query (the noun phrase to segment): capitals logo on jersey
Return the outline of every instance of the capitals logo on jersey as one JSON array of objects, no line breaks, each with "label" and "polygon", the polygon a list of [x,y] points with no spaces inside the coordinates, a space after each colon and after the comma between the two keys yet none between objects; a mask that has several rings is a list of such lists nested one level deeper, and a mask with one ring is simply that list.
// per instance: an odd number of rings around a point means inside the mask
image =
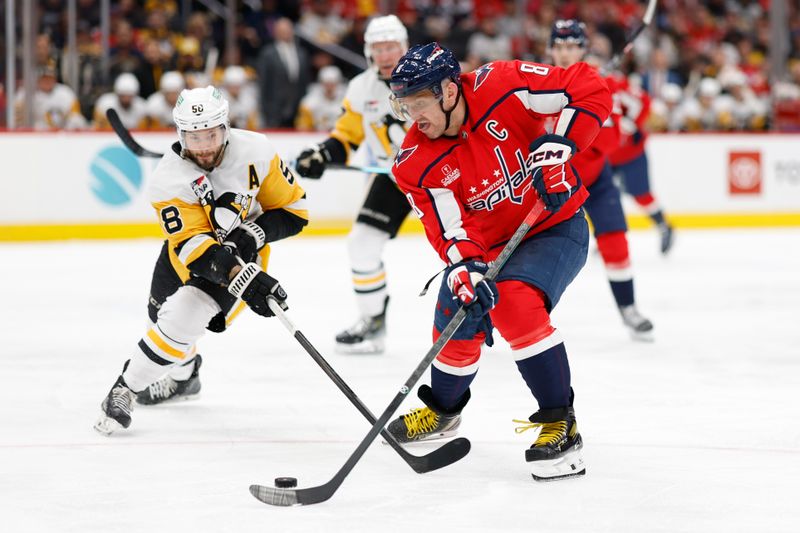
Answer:
[{"label": "capitals logo on jersey", "polygon": [[531,182],[525,155],[518,148],[515,152],[516,164],[516,170],[512,173],[500,147],[496,146],[493,151],[501,168],[493,170],[493,180],[483,179],[480,183],[484,188],[480,193],[475,185],[468,190],[472,193],[477,193],[467,197],[467,204],[470,209],[492,211],[497,205],[506,200],[514,204],[521,205],[524,197],[531,187]]},{"label": "capitals logo on jersey", "polygon": [[473,91],[476,91],[481,84],[486,80],[493,69],[492,63],[484,65],[475,71],[475,79],[474,84]]},{"label": "capitals logo on jersey", "polygon": [[398,152],[395,158],[395,165],[399,166],[409,158],[414,152],[417,149],[418,145],[414,145],[413,147],[401,149]]}]

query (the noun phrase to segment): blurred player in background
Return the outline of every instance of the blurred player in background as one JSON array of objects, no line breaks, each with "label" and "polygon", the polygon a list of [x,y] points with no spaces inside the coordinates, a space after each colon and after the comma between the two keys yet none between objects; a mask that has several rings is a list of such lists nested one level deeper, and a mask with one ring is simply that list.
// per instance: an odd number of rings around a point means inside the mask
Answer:
[{"label": "blurred player in background", "polygon": [[[617,109],[604,124],[596,138],[588,148],[576,154],[572,161],[578,174],[589,192],[589,197],[584,206],[592,223],[598,248],[603,259],[611,290],[624,323],[634,339],[647,341],[652,340],[653,324],[640,314],[635,304],[633,274],[626,234],[627,224],[621,202],[620,192],[614,183],[608,156],[619,146],[619,113]],[[556,20],[551,31],[548,49],[554,64],[564,69],[582,61],[586,53],[588,41],[583,24],[575,20]],[[617,90],[612,78],[605,78],[612,92]]]},{"label": "blurred player in background", "polygon": [[[355,149],[365,142],[378,166],[389,168],[393,158],[405,136],[407,125],[393,116],[390,109],[388,81],[393,69],[408,47],[407,30],[395,15],[374,18],[368,25],[365,32],[365,54],[370,68],[351,80],[342,104],[343,111],[328,139],[301,152],[297,157],[296,168],[301,177],[320,179],[328,163],[346,163]],[[348,353],[381,353],[384,348],[386,313],[388,302],[386,275],[382,259],[383,250],[387,241],[394,238],[410,210],[408,203],[390,176],[383,174],[374,174],[370,178],[368,191],[355,223],[348,237],[348,248],[353,284],[360,316],[356,323],[336,336],[337,350]]]},{"label": "blurred player in background", "polygon": [[307,223],[305,194],[294,175],[267,139],[261,134],[229,128],[228,105],[219,88],[209,87],[181,91],[173,111],[179,139],[164,156],[153,173],[149,195],[166,239],[154,270],[148,306],[150,325],[102,403],[102,413],[94,428],[105,436],[130,425],[134,400],[141,404],[154,404],[195,395],[200,391],[199,370],[202,361],[195,345],[206,329],[222,333],[245,304],[261,316],[273,316],[266,297],[272,297],[285,308],[286,295],[276,279],[266,273],[271,242],[297,234]]},{"label": "blurred player in background", "polygon": [[310,86],[308,92],[301,101],[295,123],[295,128],[302,131],[331,131],[335,126],[337,120],[341,114],[341,104],[345,96],[346,86],[343,82],[341,70],[337,66],[330,65],[322,68],[318,75],[318,82]]},{"label": "blurred player in background", "polygon": [[94,126],[98,129],[110,129],[111,127],[106,116],[106,111],[111,108],[115,109],[123,125],[128,129],[139,129],[147,127],[147,113],[145,100],[139,96],[140,85],[136,77],[130,73],[121,73],[114,82],[113,92],[103,94],[97,100],[93,113]]},{"label": "blurred player in background", "polygon": [[[74,91],[66,85],[57,82],[55,62],[51,60],[37,71],[38,77],[32,103],[32,120],[33,128],[37,130],[45,130],[56,129],[73,130],[86,128],[87,123],[80,110],[80,104]],[[15,111],[18,123],[23,123],[23,112],[27,96],[23,87],[15,96]]]},{"label": "blurred player in background", "polygon": [[613,173],[619,175],[624,189],[647,214],[659,230],[660,236],[660,249],[662,254],[666,255],[672,247],[674,235],[673,228],[666,219],[663,210],[653,194],[650,186],[648,162],[645,146],[647,136],[646,123],[648,119],[650,107],[650,96],[639,85],[630,83],[629,79],[622,77],[615,77],[616,93],[621,109],[621,116],[619,122],[621,138],[618,148],[612,151],[609,157]]},{"label": "blurred player in background", "polygon": [[225,68],[222,79],[222,91],[230,106],[230,116],[231,127],[254,130],[259,128],[258,97],[257,88],[249,82],[246,70],[242,66],[232,65]]},{"label": "blurred player in background", "polygon": [[[512,355],[539,408],[516,432],[539,428],[538,436],[524,455],[536,480],[551,480],[583,474],[582,443],[575,416],[568,358],[561,333],[552,326],[549,315],[586,261],[589,238],[588,226],[581,207],[588,195],[570,164],[573,155],[587,149],[611,111],[611,93],[596,71],[582,62],[567,69],[519,61],[495,61],[465,75],[451,52],[435,43],[409,49],[392,74],[393,105],[399,116],[415,121],[391,169],[423,224],[429,241],[448,267],[441,286],[435,312],[433,335],[436,341],[460,305],[467,306],[467,318],[437,356],[431,369],[431,386],[421,385],[417,395],[426,405],[394,420],[387,428],[401,442],[429,440],[453,435],[461,423],[461,412],[470,398],[470,385],[476,375],[484,342],[491,346],[493,324],[511,346]],[[495,259],[538,200],[547,206],[493,282],[484,279],[488,262]],[[546,134],[545,118],[557,116],[553,133]]]},{"label": "blurred player in background", "polygon": [[153,129],[162,129],[175,126],[173,116],[173,111],[179,95],[186,85],[183,75],[179,72],[175,71],[168,71],[163,74],[159,82],[159,90],[151,95],[146,101],[149,127]]}]

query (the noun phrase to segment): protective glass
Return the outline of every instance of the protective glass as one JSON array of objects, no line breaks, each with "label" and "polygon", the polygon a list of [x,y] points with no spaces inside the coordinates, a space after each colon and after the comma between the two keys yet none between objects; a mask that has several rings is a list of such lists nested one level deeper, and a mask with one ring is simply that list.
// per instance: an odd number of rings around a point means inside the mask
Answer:
[{"label": "protective glass", "polygon": [[220,125],[212,128],[194,131],[181,131],[182,144],[185,149],[194,152],[201,152],[216,151],[223,145],[225,136],[225,125]]}]

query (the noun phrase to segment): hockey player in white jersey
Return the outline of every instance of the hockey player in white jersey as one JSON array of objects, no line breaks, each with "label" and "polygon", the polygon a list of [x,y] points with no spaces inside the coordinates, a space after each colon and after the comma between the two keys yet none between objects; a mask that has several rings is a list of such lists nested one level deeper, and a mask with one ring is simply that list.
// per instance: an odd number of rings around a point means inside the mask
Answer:
[{"label": "hockey player in white jersey", "polygon": [[130,426],[134,399],[142,405],[195,396],[200,389],[199,372],[201,361],[195,346],[206,330],[223,332],[245,304],[261,316],[273,316],[266,299],[272,297],[284,307],[287,296],[276,279],[266,272],[270,249],[268,243],[297,234],[307,223],[305,194],[294,175],[264,135],[229,127],[227,102],[217,88],[209,87],[181,91],[174,110],[174,118],[180,138],[164,156],[153,173],[149,196],[165,236],[165,242],[155,266],[148,306],[150,324],[101,405],[102,413],[94,428],[105,435]]},{"label": "hockey player in white jersey", "polygon": [[159,83],[159,91],[154,93],[146,100],[149,125],[151,129],[167,128],[175,125],[173,118],[173,111],[178,97],[181,92],[186,86],[185,80],[182,74],[177,71],[170,71],[163,74]]},{"label": "hockey player in white jersey", "polygon": [[115,109],[123,125],[128,129],[139,129],[147,127],[147,112],[145,100],[139,96],[140,85],[136,77],[130,73],[121,73],[114,82],[113,92],[105,93],[99,97],[94,107],[93,116],[94,125],[98,129],[110,129],[111,127],[106,116],[106,111],[111,108]]},{"label": "hockey player in white jersey", "polygon": [[[368,69],[351,80],[342,103],[343,111],[328,139],[301,152],[297,157],[296,168],[301,177],[320,179],[328,163],[345,163],[356,148],[365,142],[378,166],[390,168],[397,151],[402,143],[409,125],[393,117],[390,109],[388,81],[392,70],[408,48],[407,30],[395,15],[376,17],[369,23],[365,32],[365,52],[369,65]],[[408,202],[389,175],[377,174],[371,176],[367,195],[348,238],[348,249],[354,289],[361,317],[354,325],[336,336],[337,350],[348,353],[381,353],[384,347],[385,322],[388,299],[382,253],[386,242],[395,236],[410,210]]]}]

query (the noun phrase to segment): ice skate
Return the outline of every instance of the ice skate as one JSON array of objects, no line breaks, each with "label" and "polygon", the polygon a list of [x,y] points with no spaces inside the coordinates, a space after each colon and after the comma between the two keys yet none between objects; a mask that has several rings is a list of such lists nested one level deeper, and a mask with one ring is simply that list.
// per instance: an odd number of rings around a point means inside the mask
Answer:
[{"label": "ice skate", "polygon": [[95,424],[94,429],[105,436],[109,436],[115,431],[129,427],[131,423],[131,415],[135,394],[128,386],[125,382],[123,377],[120,375],[104,400],[101,404],[102,413]]},{"label": "ice skate", "polygon": [[356,322],[353,326],[343,331],[336,336],[336,351],[340,353],[363,354],[375,354],[384,352],[384,343],[386,332],[386,310],[389,298],[387,297],[384,303],[383,313],[372,317],[363,317]]},{"label": "ice skate", "polygon": [[408,414],[400,416],[388,425],[387,429],[399,443],[410,443],[448,438],[456,435],[461,422],[461,411],[471,395],[468,391],[458,405],[448,410],[441,409],[436,406],[429,386],[423,384],[417,393],[427,407],[412,409]]},{"label": "ice skate", "polygon": [[662,255],[667,255],[671,249],[673,245],[674,241],[674,232],[673,227],[666,223],[657,225],[660,233],[660,248]]},{"label": "ice skate", "polygon": [[189,378],[185,380],[175,380],[170,375],[165,376],[142,391],[136,394],[136,402],[143,405],[153,405],[163,403],[168,401],[187,400],[196,398],[201,389],[201,383],[199,379],[199,369],[202,363],[202,357],[198,354],[194,359],[194,368]]},{"label": "ice skate", "polygon": [[629,330],[633,339],[640,341],[651,342],[654,340],[653,333],[653,323],[641,315],[634,305],[620,306],[619,309],[625,325]]},{"label": "ice skate", "polygon": [[552,481],[584,475],[586,471],[582,455],[582,439],[578,431],[573,407],[564,407],[551,409],[542,409],[530,416],[528,421],[518,420],[513,421],[524,425],[515,429],[518,434],[530,429],[541,428],[536,440],[525,453],[526,462],[530,463],[532,478],[537,481]]}]

